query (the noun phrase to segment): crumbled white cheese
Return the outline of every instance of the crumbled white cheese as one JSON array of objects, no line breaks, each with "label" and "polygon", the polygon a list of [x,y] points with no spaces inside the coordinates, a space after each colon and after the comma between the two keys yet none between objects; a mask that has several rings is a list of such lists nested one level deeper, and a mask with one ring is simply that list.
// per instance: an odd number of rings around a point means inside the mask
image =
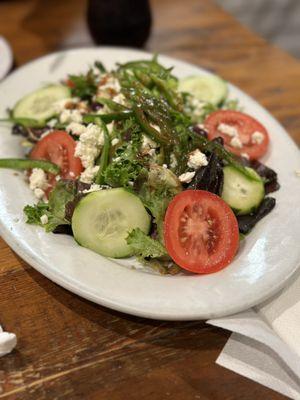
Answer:
[{"label": "crumbled white cheese", "polygon": [[64,109],[61,113],[59,117],[60,122],[63,124],[74,122],[81,123],[82,121],[82,115],[79,110],[74,109],[70,110],[71,109]]},{"label": "crumbled white cheese", "polygon": [[144,154],[150,154],[148,153],[152,150],[150,149],[156,149],[158,147],[157,143],[148,137],[149,136],[143,135],[143,139],[141,147],[141,152]]},{"label": "crumbled white cheese", "polygon": [[150,126],[155,129],[159,132],[161,132],[161,130],[159,126],[155,124],[151,123],[150,122]]},{"label": "crumbled white cheese", "polygon": [[176,157],[174,153],[171,153],[170,158],[170,167],[172,168],[176,168],[178,164]]},{"label": "crumbled white cheese", "polygon": [[106,125],[106,126],[109,133],[110,135],[112,133],[114,126],[114,122],[112,122]]},{"label": "crumbled white cheese", "polygon": [[98,87],[97,96],[100,97],[108,97],[112,98],[114,97],[120,92],[121,88],[120,84],[117,78],[115,77],[111,74],[107,74],[102,76],[100,83]]},{"label": "crumbled white cheese", "polygon": [[75,104],[76,104],[81,101],[80,98],[74,97],[72,98],[66,98],[55,102],[54,107],[55,107],[55,111],[58,115],[59,114],[65,109],[67,105],[73,104],[75,109]]},{"label": "crumbled white cheese", "polygon": [[205,154],[203,153],[198,149],[195,150],[189,153],[188,158],[188,164],[187,162],[188,167],[189,167],[196,170],[202,166],[206,166],[208,163],[207,159]]},{"label": "crumbled white cheese", "polygon": [[117,145],[119,143],[119,139],[118,138],[114,138],[113,140],[112,138],[111,145],[113,146]]},{"label": "crumbled white cheese", "polygon": [[8,354],[13,350],[17,343],[17,339],[15,334],[3,331],[1,325],[0,328],[0,357],[4,356],[4,355]]},{"label": "crumbled white cheese", "polygon": [[218,131],[231,137],[236,137],[238,136],[238,132],[236,128],[235,127],[224,123],[220,123],[218,126]]},{"label": "crumbled white cheese", "polygon": [[55,118],[50,119],[52,120],[47,121],[47,125],[51,128],[52,128],[56,125],[57,121],[57,119]]},{"label": "crumbled white cheese", "polygon": [[252,134],[251,139],[252,143],[256,144],[260,144],[262,143],[264,139],[264,135],[260,132],[259,131],[256,131]]},{"label": "crumbled white cheese", "polygon": [[81,192],[84,193],[89,193],[101,190],[105,187],[97,184],[92,184],[89,189],[85,189]]},{"label": "crumbled white cheese", "polygon": [[82,124],[75,122],[71,122],[68,126],[67,124],[66,130],[68,133],[72,133],[73,135],[77,135],[79,136],[86,131],[86,126]]},{"label": "crumbled white cheese", "polygon": [[163,164],[162,166],[165,170],[166,169],[168,168],[167,164]]},{"label": "crumbled white cheese", "polygon": [[89,124],[84,132],[80,135],[79,139],[76,144],[75,152],[75,156],[81,159],[82,164],[85,168],[92,167],[97,156],[100,154],[101,148],[104,142],[104,136],[102,130],[97,125],[93,124]]},{"label": "crumbled white cheese", "polygon": [[190,97],[189,103],[193,110],[193,113],[195,117],[199,117],[202,116],[203,110],[204,107],[206,103],[194,97]]},{"label": "crumbled white cheese", "polygon": [[80,181],[84,182],[85,183],[92,183],[99,169],[99,166],[89,166],[91,167],[87,167],[81,174],[80,177]]},{"label": "crumbled white cheese", "polygon": [[45,196],[45,194],[44,190],[40,189],[41,188],[37,188],[33,190],[35,197],[40,200],[41,199]]},{"label": "crumbled white cheese", "polygon": [[44,138],[45,137],[52,132],[53,132],[53,129],[49,129],[45,131],[44,131],[40,137],[40,139]]},{"label": "crumbled white cheese", "polygon": [[232,138],[230,142],[230,145],[235,148],[239,148],[239,149],[243,147],[243,145],[240,139],[238,139],[240,138],[236,136]]},{"label": "crumbled white cheese", "polygon": [[205,129],[205,128],[204,124],[200,123],[196,124],[196,126],[200,129]]},{"label": "crumbled white cheese", "polygon": [[249,155],[246,153],[241,153],[241,156],[246,159],[249,160]]},{"label": "crumbled white cheese", "polygon": [[185,183],[190,183],[193,178],[195,175],[195,171],[191,172],[188,172],[181,174],[178,178],[180,182]]},{"label": "crumbled white cheese", "polygon": [[153,157],[154,156],[156,152],[155,149],[151,149],[147,151],[147,154],[151,157]]},{"label": "crumbled white cheese", "polygon": [[48,187],[47,177],[45,172],[42,169],[38,168],[33,168],[31,173],[29,177],[29,185],[30,189],[34,192],[35,196],[39,199],[43,198],[45,192],[44,192]]},{"label": "crumbled white cheese", "polygon": [[41,223],[44,225],[48,223],[48,216],[45,214],[43,214],[40,218]]},{"label": "crumbled white cheese", "polygon": [[59,175],[57,175],[56,174],[55,179],[57,182],[61,180],[61,176]]},{"label": "crumbled white cheese", "polygon": [[127,105],[126,101],[126,97],[121,93],[117,94],[117,95],[113,97],[113,101],[121,105],[125,106]]}]

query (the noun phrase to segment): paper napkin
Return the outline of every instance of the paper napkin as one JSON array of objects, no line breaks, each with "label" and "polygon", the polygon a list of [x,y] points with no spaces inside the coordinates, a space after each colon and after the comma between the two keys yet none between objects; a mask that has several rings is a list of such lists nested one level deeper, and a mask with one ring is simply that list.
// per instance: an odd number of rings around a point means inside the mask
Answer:
[{"label": "paper napkin", "polygon": [[298,273],[289,286],[271,299],[251,310],[224,318],[210,320],[206,323],[234,332],[226,344],[216,362],[223,366],[294,399],[300,400],[300,274]]}]

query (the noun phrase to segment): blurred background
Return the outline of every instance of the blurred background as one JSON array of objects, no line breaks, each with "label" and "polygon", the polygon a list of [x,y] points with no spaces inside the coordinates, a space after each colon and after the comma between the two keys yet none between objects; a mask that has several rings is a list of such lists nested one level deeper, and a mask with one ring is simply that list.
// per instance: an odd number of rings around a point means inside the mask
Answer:
[{"label": "blurred background", "polygon": [[217,3],[234,16],[242,23],[265,38],[269,41],[283,48],[291,53],[296,57],[300,57],[300,0],[217,0]]},{"label": "blurred background", "polygon": [[[183,39],[180,35],[182,27],[187,28],[194,38],[200,37],[204,33],[199,28],[195,29],[197,19],[202,19],[206,27],[205,14],[209,8],[213,7],[210,2],[200,0],[177,3],[175,8],[173,0],[45,0],[0,0],[0,33],[19,48],[13,49],[17,56],[16,63],[27,61],[34,45],[37,54],[54,51],[63,48],[86,46],[95,44],[115,44],[140,47],[148,43],[148,48],[152,50],[159,44],[160,51],[164,52],[164,29],[166,25],[172,26],[173,15],[179,12],[183,15],[180,25],[171,40],[184,52]],[[300,0],[215,0],[215,4],[223,8],[241,22],[252,30],[258,33],[269,41],[283,48],[295,56],[300,58]],[[188,14],[193,16],[189,21],[185,21],[185,10],[188,6],[192,8]]]}]

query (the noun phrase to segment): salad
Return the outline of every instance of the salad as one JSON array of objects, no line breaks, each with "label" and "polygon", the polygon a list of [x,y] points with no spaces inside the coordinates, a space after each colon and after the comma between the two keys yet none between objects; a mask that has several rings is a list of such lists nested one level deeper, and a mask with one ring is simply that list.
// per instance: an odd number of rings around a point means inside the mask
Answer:
[{"label": "salad", "polygon": [[277,174],[258,160],[267,152],[270,139],[266,128],[253,117],[244,113],[236,100],[229,100],[227,83],[216,75],[193,76],[180,80],[154,56],[152,60],[138,60],[116,65],[115,70],[107,71],[102,63],[97,61],[86,73],[68,76],[61,82],[45,86],[21,98],[1,121],[12,123],[12,134],[22,136],[24,159],[8,158],[0,160],[0,167],[24,170],[26,179],[36,198],[36,203],[24,206],[27,223],[38,225],[49,232],[73,235],[77,243],[106,257],[119,258],[135,256],[144,264],[162,273],[173,274],[184,271],[200,274],[214,273],[228,266],[238,252],[239,244],[258,222],[275,207],[275,199],[266,195],[278,189]]}]

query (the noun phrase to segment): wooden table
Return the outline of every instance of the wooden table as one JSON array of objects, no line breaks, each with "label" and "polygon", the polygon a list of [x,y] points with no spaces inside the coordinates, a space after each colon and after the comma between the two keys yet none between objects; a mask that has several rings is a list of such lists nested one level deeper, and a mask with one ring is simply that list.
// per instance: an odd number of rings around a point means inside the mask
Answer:
[{"label": "wooden table", "polygon": [[[132,317],[108,310],[77,297],[54,284],[34,270],[11,251],[4,241],[0,241],[0,320],[6,329],[16,333],[19,340],[17,348],[12,354],[0,359],[0,399],[62,399],[159,400],[166,399],[181,400],[200,399],[223,400],[284,399],[281,395],[216,365],[215,361],[230,333],[206,325],[202,322],[176,323],[152,321]],[[270,45],[243,27],[209,0],[153,0],[154,26],[147,48],[181,58],[207,68],[220,74],[252,95],[274,114],[296,140],[300,142],[300,63],[289,55]],[[20,65],[33,58],[66,46],[71,42],[86,44],[89,40],[85,34],[84,17],[86,2],[78,0],[49,0],[5,1],[0,1],[0,32],[10,40],[14,51],[16,64]],[[78,39],[70,37],[71,30],[83,33]]]}]

